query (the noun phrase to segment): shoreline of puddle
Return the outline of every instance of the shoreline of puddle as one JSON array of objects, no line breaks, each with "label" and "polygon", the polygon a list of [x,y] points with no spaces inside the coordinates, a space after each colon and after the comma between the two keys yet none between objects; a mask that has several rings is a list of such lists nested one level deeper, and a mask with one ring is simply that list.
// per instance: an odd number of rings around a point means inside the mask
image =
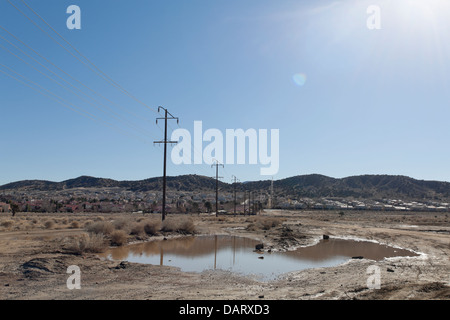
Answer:
[{"label": "shoreline of puddle", "polygon": [[[248,277],[258,277],[263,281],[273,281],[288,273],[310,269],[315,269],[325,267],[335,267],[347,264],[354,260],[355,258],[376,261],[381,261],[386,259],[393,260],[408,258],[421,259],[426,258],[426,254],[395,245],[383,243],[377,240],[360,238],[351,236],[330,236],[329,240],[334,241],[334,245],[344,244],[348,240],[350,245],[355,245],[350,242],[357,242],[372,243],[380,247],[374,250],[398,250],[405,251],[409,254],[390,256],[385,253],[382,259],[372,259],[364,257],[355,257],[330,253],[325,254],[326,258],[318,258],[315,260],[310,257],[303,262],[300,250],[304,249],[311,251],[313,247],[322,243],[322,247],[326,246],[327,240],[320,237],[314,237],[309,244],[296,246],[291,246],[287,248],[274,248],[271,246],[264,248],[258,255],[254,247],[250,252],[246,250],[245,254],[250,256],[241,259],[255,259],[249,263],[255,266],[261,268],[256,261],[265,257],[269,259],[278,259],[285,262],[290,259],[299,264],[297,268],[286,270],[281,270],[251,273],[242,270],[242,265],[235,266],[233,261],[232,267],[224,268],[221,265],[217,268],[214,261],[214,268],[210,267],[204,267],[197,270],[186,270],[186,265],[172,265],[167,263],[173,260],[166,261],[165,263],[161,262],[161,266],[170,266],[179,268],[183,272],[201,272],[209,270],[217,271],[217,269]],[[153,244],[161,249],[160,245],[167,241],[183,241],[183,239],[195,242],[199,238],[210,238],[210,240],[203,239],[203,241],[217,241],[217,237],[227,238],[221,240],[223,247],[218,249],[216,243],[215,254],[221,251],[232,250],[226,242],[238,237],[240,241],[252,241],[254,246],[255,242],[264,243],[259,237],[254,237],[246,235],[233,235],[225,233],[218,234],[182,235],[173,236],[167,239],[163,236],[149,241],[140,241],[134,242],[122,247],[111,247],[106,251],[107,255],[98,255],[103,258],[114,261],[127,261],[135,263],[157,265],[159,263],[155,263],[136,261],[130,261],[137,257],[130,247],[148,244]],[[119,259],[112,259],[112,250],[127,250],[128,246],[127,257]],[[161,255],[162,262],[164,255],[169,256],[174,255],[178,260],[188,259],[189,254],[170,253],[170,250]],[[196,260],[204,259],[206,255],[211,259],[214,253],[208,251],[202,254],[192,254]],[[144,257],[148,260],[158,258],[158,253],[152,253]],[[139,257],[141,257],[146,250],[141,249]],[[250,247],[246,247],[242,246],[243,249],[250,250]],[[304,266],[309,264],[313,266]]]}]

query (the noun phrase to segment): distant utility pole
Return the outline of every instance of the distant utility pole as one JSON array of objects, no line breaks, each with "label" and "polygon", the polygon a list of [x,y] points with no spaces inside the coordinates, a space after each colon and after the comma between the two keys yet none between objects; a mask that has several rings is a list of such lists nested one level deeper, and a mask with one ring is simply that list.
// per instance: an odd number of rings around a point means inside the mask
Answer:
[{"label": "distant utility pole", "polygon": [[252,202],[252,191],[249,191],[249,215],[252,215],[253,211]]},{"label": "distant utility pole", "polygon": [[236,182],[239,181],[236,176],[233,175],[233,180],[234,180],[233,184],[234,188],[234,217],[236,214]]},{"label": "distant utility pole", "polygon": [[269,203],[268,205],[269,209],[272,209],[273,207],[273,177],[272,177],[270,189]]},{"label": "distant utility pole", "polygon": [[246,198],[247,190],[244,190],[244,207],[243,212],[244,210],[244,215],[245,217],[246,209]]},{"label": "distant utility pole", "polygon": [[217,160],[215,160],[215,164],[211,164],[213,165],[210,167],[216,166],[216,218],[218,215],[218,207],[219,209],[218,202],[218,178],[219,180],[218,171],[218,167],[220,166],[224,167],[224,165],[219,163],[219,161]]},{"label": "distant utility pole", "polygon": [[179,121],[179,119],[168,112],[168,110],[160,106],[158,108],[158,113],[162,108],[165,112],[165,117],[155,119],[157,124],[159,120],[164,119],[165,121],[164,140],[162,141],[154,141],[154,143],[163,144],[164,144],[164,155],[163,176],[163,192],[162,213],[162,221],[164,221],[166,213],[166,172],[167,150],[167,144],[175,144],[178,142],[174,141],[168,141],[167,138],[167,120],[177,120],[177,124]]}]

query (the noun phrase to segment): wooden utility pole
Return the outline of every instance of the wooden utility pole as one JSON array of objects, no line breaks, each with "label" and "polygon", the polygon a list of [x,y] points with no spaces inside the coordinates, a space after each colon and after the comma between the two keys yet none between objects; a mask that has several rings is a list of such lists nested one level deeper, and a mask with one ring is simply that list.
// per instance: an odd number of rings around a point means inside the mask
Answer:
[{"label": "wooden utility pole", "polygon": [[234,217],[236,214],[236,184],[238,180],[236,176],[233,175],[233,180],[234,180],[233,184],[234,188]]},{"label": "wooden utility pole", "polygon": [[220,166],[224,167],[224,165],[219,163],[219,161],[217,160],[214,161],[217,162],[210,167],[216,166],[216,217],[218,217],[218,210],[219,206],[218,201],[218,178],[219,180],[218,171],[218,167]]},{"label": "wooden utility pole", "polygon": [[164,119],[165,121],[164,140],[162,141],[156,141],[153,143],[164,144],[164,154],[163,175],[163,190],[162,211],[162,221],[166,220],[165,219],[166,211],[166,170],[167,164],[166,166],[167,158],[167,144],[175,144],[178,142],[174,141],[168,141],[167,138],[167,121],[168,119],[173,120],[177,120],[177,124],[179,120],[179,119],[168,112],[168,110],[160,106],[158,108],[158,113],[162,108],[165,112],[165,116],[160,118],[155,119],[157,124],[159,120]]}]

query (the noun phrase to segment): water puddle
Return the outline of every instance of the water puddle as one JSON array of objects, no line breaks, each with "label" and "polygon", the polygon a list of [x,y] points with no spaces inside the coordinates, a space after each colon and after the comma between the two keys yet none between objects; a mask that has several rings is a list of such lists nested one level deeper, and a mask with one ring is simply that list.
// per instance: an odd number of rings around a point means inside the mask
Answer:
[{"label": "water puddle", "polygon": [[199,272],[216,269],[225,270],[249,276],[253,276],[259,280],[265,281],[272,280],[284,273],[312,268],[336,266],[353,258],[364,258],[374,260],[381,260],[385,258],[403,256],[417,256],[417,254],[411,251],[378,244],[373,242],[337,239],[320,240],[317,244],[307,247],[302,247],[294,251],[282,252],[255,252],[255,247],[260,241],[242,237],[221,235],[215,236],[196,236],[160,241],[154,241],[109,249],[109,250],[99,256],[109,259],[157,265],[173,266],[178,267],[183,271],[192,272]]}]

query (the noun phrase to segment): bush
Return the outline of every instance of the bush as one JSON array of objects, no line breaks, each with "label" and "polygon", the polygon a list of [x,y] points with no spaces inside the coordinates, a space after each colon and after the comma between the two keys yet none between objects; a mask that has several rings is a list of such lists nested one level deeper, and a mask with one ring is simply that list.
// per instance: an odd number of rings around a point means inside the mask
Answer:
[{"label": "bush", "polygon": [[116,230],[112,232],[111,237],[111,244],[114,245],[121,246],[125,244],[126,244],[128,236],[124,230]]},{"label": "bush", "polygon": [[70,252],[77,254],[81,254],[86,252],[95,253],[99,253],[104,251],[107,247],[107,242],[106,242],[103,234],[97,234],[87,233],[89,234],[84,234],[79,237],[74,239],[67,249]]},{"label": "bush", "polygon": [[191,219],[187,219],[185,220],[180,222],[180,224],[177,230],[177,232],[183,233],[194,234],[196,230],[193,222]]},{"label": "bush", "polygon": [[282,220],[279,218],[266,217],[268,218],[248,219],[247,222],[252,222],[247,226],[247,230],[251,231],[264,230],[269,230],[272,228],[276,227],[282,223]]},{"label": "bush", "polygon": [[78,221],[73,221],[72,223],[71,221],[70,228],[80,228],[80,225]]},{"label": "bush", "polygon": [[6,220],[1,222],[1,226],[5,227],[6,228],[10,228],[14,223],[14,221],[12,220]]},{"label": "bush", "polygon": [[161,231],[168,232],[173,232],[177,230],[177,224],[175,220],[171,219],[167,219],[162,222],[162,224]]},{"label": "bush", "polygon": [[46,222],[45,220],[44,227],[47,229],[52,229],[54,227],[55,223],[53,220],[47,220]]},{"label": "bush", "polygon": [[97,221],[99,222],[94,222],[94,223],[87,226],[87,231],[91,233],[98,234],[108,235],[112,233],[114,230],[114,226],[109,222],[101,221]]},{"label": "bush", "polygon": [[144,221],[143,226],[144,232],[148,235],[157,235],[158,231],[160,227],[160,223],[156,221]]},{"label": "bush", "polygon": [[125,218],[120,218],[118,219],[113,221],[113,226],[114,226],[116,230],[122,230],[127,231],[125,230],[129,229],[129,220]]},{"label": "bush", "polygon": [[276,218],[267,218],[262,221],[262,227],[264,230],[268,230],[281,224],[281,220]]},{"label": "bush", "polygon": [[168,220],[164,220],[162,224],[161,231],[168,232],[176,232],[186,234],[191,234],[195,233],[195,226],[192,220],[190,219],[184,219],[180,221],[178,221],[174,219],[166,219]]},{"label": "bush", "polygon": [[84,228],[86,228],[90,225],[94,223],[94,221],[90,220],[86,220],[84,223]]},{"label": "bush", "polygon": [[130,229],[130,233],[131,235],[135,235],[140,236],[145,234],[144,228],[144,224],[142,223],[137,223],[137,222],[133,224]]}]

